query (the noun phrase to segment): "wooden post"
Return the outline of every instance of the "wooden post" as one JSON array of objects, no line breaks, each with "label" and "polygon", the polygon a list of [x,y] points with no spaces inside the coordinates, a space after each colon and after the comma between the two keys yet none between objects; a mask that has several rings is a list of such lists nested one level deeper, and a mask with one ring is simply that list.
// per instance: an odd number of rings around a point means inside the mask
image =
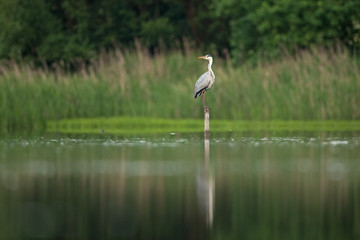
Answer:
[{"label": "wooden post", "polygon": [[209,121],[210,115],[209,117],[210,113],[210,109],[207,107],[205,107],[204,110],[204,137],[205,139],[209,139],[210,135],[210,125],[209,127],[210,123]]}]

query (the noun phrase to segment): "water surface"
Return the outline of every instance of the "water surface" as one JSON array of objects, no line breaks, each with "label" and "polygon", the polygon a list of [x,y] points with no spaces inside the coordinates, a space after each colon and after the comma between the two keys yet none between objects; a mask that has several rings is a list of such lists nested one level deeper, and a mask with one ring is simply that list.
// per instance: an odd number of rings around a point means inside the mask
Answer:
[{"label": "water surface", "polygon": [[207,239],[360,239],[360,133],[278,133],[236,133],[213,134],[208,143],[204,142],[202,134],[165,134],[142,137],[95,135],[60,135],[50,134],[40,137],[12,137],[0,140],[0,239]]}]

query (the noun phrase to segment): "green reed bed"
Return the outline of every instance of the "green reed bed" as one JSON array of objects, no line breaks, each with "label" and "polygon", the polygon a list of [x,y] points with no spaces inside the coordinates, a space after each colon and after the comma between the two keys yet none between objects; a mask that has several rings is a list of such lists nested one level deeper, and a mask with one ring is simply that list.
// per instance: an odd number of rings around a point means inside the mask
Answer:
[{"label": "green reed bed", "polygon": [[[200,99],[193,100],[193,88],[197,78],[207,69],[207,62],[195,58],[203,53],[187,51],[160,52],[152,56],[139,45],[135,51],[125,51],[117,50],[113,52],[100,54],[98,59],[78,72],[70,74],[61,70],[55,66],[56,71],[40,70],[28,64],[9,63],[0,67],[0,129],[3,131],[25,129],[44,129],[47,120],[119,116],[188,119],[199,119],[203,117],[202,104]],[[316,49],[311,51],[300,52],[295,56],[285,56],[277,61],[260,63],[255,66],[230,64],[231,60],[226,60],[215,57],[213,68],[216,75],[215,85],[206,95],[206,103],[212,108],[211,119],[251,120],[360,120],[360,70],[358,61],[342,49],[328,50]]]}]

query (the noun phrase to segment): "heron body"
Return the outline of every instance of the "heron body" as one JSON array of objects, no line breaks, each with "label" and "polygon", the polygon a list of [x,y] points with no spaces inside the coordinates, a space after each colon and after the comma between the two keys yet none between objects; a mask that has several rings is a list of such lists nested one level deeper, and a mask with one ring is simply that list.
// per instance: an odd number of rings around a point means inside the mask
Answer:
[{"label": "heron body", "polygon": [[204,109],[208,107],[205,104],[205,92],[210,89],[213,85],[215,81],[215,75],[211,68],[212,62],[213,64],[213,59],[211,55],[209,54],[206,55],[198,58],[204,59],[209,61],[208,67],[208,71],[201,75],[197,81],[195,85],[194,92],[194,98],[197,98],[198,96],[202,96],[203,104]]}]

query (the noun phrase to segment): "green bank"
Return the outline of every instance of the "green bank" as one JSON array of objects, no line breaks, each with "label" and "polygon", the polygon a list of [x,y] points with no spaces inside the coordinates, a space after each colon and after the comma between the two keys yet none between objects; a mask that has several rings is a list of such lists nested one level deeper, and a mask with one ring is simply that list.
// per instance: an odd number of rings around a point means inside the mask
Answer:
[{"label": "green bank", "polygon": [[[121,134],[125,135],[130,134],[172,133],[189,133],[202,132],[204,128],[204,124],[203,120],[197,119],[172,119],[150,118],[115,117],[109,118],[70,119],[55,121],[49,121],[46,128],[47,132],[68,133],[88,133],[95,134],[99,133],[114,134]],[[234,132],[257,131],[270,131],[279,132],[283,131],[292,132],[318,132],[325,131],[329,132],[336,131],[344,132],[349,131],[360,131],[360,121],[236,121],[212,119],[210,125],[211,132]]]}]

